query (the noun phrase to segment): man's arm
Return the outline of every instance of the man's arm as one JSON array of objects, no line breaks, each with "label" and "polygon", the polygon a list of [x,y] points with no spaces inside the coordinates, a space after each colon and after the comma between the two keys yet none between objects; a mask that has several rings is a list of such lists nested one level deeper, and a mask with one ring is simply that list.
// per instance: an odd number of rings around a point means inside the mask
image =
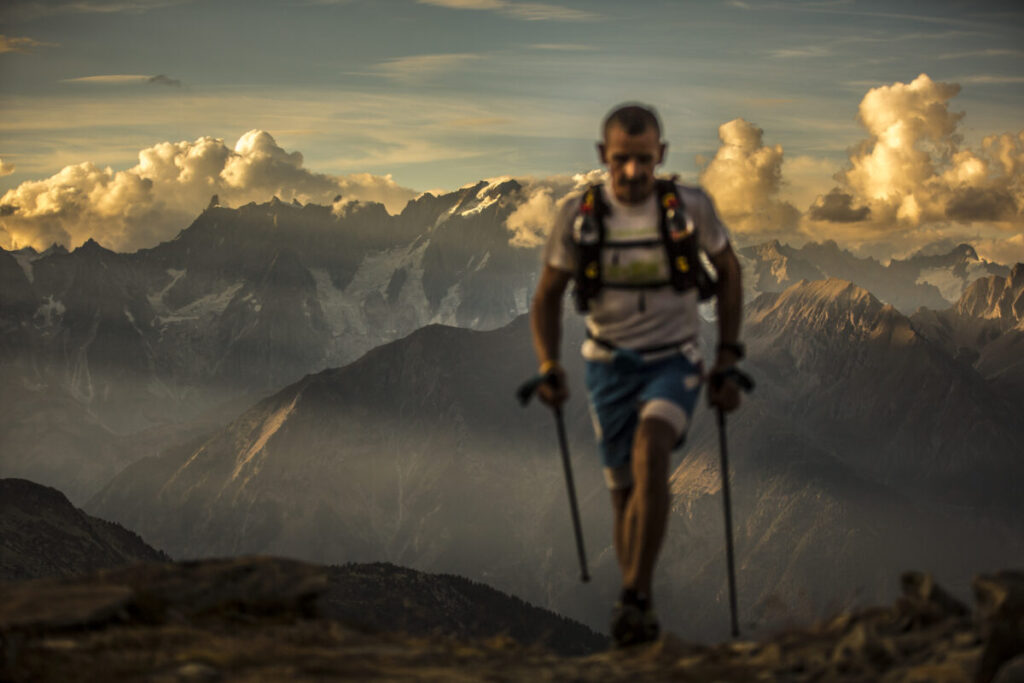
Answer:
[{"label": "man's arm", "polygon": [[565,401],[568,396],[568,390],[564,374],[559,362],[562,323],[562,304],[566,288],[571,278],[571,274],[545,264],[538,285],[531,302],[530,317],[533,344],[540,366],[540,373],[545,374],[554,371],[557,380],[554,384],[543,383],[537,393],[545,403],[555,406]]},{"label": "man's arm", "polygon": [[[712,374],[733,366],[740,358],[733,350],[720,348],[722,344],[738,344],[742,310],[742,283],[739,262],[731,246],[727,244],[723,250],[709,257],[718,274],[717,309],[719,329],[719,346]],[[738,408],[740,398],[739,389],[733,381],[726,381],[717,390],[713,388],[708,392],[711,404],[728,411]]]}]

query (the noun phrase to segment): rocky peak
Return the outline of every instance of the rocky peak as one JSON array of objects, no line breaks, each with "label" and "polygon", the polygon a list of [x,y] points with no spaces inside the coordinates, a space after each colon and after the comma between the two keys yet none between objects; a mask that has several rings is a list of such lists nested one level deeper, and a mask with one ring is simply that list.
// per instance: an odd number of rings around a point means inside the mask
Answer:
[{"label": "rocky peak", "polygon": [[101,245],[93,238],[89,238],[86,242],[71,252],[72,255],[93,258],[98,258],[116,254],[111,250],[107,249]]},{"label": "rocky peak", "polygon": [[960,243],[951,253],[961,258],[975,261],[980,260],[978,255],[973,246],[965,243]]},{"label": "rocky peak", "polygon": [[61,255],[69,253],[64,245],[56,243],[54,243],[39,255],[43,257],[49,256],[55,254]]},{"label": "rocky peak", "polygon": [[1005,328],[1013,327],[1024,318],[1024,263],[1018,263],[1012,269],[1008,277],[995,275],[975,281],[967,290],[954,307],[955,312],[962,316],[973,318],[996,320]]},{"label": "rocky peak", "polygon": [[835,278],[813,281],[802,280],[777,295],[764,295],[752,304],[748,323],[753,334],[766,334],[770,336],[784,332],[790,336],[805,337],[810,335],[847,342],[857,339],[864,340],[872,339],[906,343],[916,337],[909,320],[890,305],[884,304],[866,290],[848,281]]}]

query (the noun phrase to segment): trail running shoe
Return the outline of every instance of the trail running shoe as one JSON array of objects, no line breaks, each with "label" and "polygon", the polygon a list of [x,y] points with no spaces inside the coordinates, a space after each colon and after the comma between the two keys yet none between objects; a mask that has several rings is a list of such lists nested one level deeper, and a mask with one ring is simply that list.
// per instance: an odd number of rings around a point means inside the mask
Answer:
[{"label": "trail running shoe", "polygon": [[624,590],[615,604],[613,610],[610,630],[615,648],[622,648],[650,642],[657,640],[661,629],[648,599],[637,595],[635,591]]}]

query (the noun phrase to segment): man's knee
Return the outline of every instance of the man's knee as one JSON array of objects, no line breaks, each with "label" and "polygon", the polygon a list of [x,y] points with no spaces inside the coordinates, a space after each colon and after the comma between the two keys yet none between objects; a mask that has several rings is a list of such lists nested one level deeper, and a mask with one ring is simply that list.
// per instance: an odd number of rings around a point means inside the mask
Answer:
[{"label": "man's knee", "polygon": [[661,423],[658,427],[658,433],[665,431],[660,428],[666,424],[672,433],[669,449],[673,448],[689,428],[689,417],[686,410],[675,402],[662,398],[656,398],[646,402],[641,409],[639,415],[641,428],[646,423],[653,421]]}]

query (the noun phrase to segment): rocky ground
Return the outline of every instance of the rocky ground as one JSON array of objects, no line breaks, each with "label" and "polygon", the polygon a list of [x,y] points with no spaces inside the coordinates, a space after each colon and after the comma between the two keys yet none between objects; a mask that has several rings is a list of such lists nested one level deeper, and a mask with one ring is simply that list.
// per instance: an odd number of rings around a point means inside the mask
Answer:
[{"label": "rocky ground", "polygon": [[573,657],[557,655],[538,646],[523,646],[507,635],[475,640],[376,631],[328,616],[322,597],[329,591],[329,569],[275,558],[243,558],[186,563],[151,564],[98,572],[82,578],[33,580],[0,584],[0,681],[243,681],[365,679],[406,680],[478,680],[885,681],[1020,681],[1024,675],[1024,572],[1008,572],[978,577],[974,584],[977,603],[973,613],[934,584],[928,575],[912,573],[903,576],[904,596],[893,605],[838,616],[823,624],[779,634],[760,642],[738,641],[710,646],[690,644],[668,635],[654,645]]}]

